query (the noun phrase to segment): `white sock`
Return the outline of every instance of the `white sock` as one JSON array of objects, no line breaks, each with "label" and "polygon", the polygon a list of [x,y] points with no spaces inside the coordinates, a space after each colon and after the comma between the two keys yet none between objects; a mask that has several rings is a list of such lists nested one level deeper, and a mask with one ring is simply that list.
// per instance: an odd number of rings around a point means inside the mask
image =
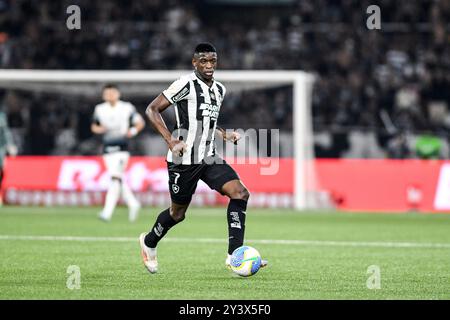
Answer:
[{"label": "white sock", "polygon": [[104,208],[102,213],[101,216],[105,219],[109,220],[111,217],[117,204],[119,198],[120,192],[120,183],[121,182],[116,179],[112,179],[111,183],[108,189],[106,196]]},{"label": "white sock", "polygon": [[155,248],[149,248],[149,257],[153,259],[156,258],[157,254],[157,249]]}]

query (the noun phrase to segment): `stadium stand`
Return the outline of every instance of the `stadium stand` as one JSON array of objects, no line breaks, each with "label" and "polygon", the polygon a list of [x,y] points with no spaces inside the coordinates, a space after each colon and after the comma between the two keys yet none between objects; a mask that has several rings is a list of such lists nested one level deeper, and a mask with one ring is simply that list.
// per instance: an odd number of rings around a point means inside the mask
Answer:
[{"label": "stadium stand", "polygon": [[[368,32],[365,21],[367,6],[378,1],[347,0],[289,1],[242,5],[236,11],[237,4],[211,0],[181,1],[154,0],[148,1],[119,1],[111,2],[95,0],[65,1],[16,1],[0,0],[0,67],[8,69],[110,69],[119,70],[190,69],[191,47],[202,39],[214,42],[220,54],[218,66],[222,69],[301,69],[317,75],[313,99],[313,113],[317,157],[405,158],[418,156],[415,150],[417,137],[431,132],[443,143],[440,158],[448,158],[448,132],[450,128],[450,27],[450,1],[382,1],[382,29]],[[93,106],[98,102],[98,97],[34,93],[17,90],[2,90],[0,99],[7,113],[20,154],[96,154],[99,143],[90,135],[89,126]],[[248,92],[245,101],[240,93],[230,95],[226,108],[239,110],[245,115],[240,122],[230,118],[232,113],[223,112],[222,124],[243,128],[279,128],[288,134],[292,129],[291,88]],[[66,6],[77,3],[82,10],[82,31],[71,31],[66,28]],[[136,143],[136,154],[161,154],[161,147],[148,148],[147,144],[156,136],[150,125]],[[134,97],[133,102],[142,114],[153,97]],[[280,14],[274,17],[273,10]]]}]

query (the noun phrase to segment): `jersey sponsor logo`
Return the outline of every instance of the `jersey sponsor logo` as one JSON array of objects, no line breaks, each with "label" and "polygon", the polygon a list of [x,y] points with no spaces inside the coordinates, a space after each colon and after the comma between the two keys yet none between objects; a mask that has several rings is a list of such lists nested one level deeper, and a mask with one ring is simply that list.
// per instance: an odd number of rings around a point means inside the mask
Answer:
[{"label": "jersey sponsor logo", "polygon": [[219,114],[220,106],[210,104],[206,103],[202,103],[201,105],[200,103],[200,110],[202,110],[202,116],[205,117],[210,117],[212,121],[213,119],[215,122],[218,118]]},{"label": "jersey sponsor logo", "polygon": [[173,96],[172,99],[173,102],[176,102],[182,99],[188,95],[189,93],[189,88],[186,87],[184,88],[178,93]]}]

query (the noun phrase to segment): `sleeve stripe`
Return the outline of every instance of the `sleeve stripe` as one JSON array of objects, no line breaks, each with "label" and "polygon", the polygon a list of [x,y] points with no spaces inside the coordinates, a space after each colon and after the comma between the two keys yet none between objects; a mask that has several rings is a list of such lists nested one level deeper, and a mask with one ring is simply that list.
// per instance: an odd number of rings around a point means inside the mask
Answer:
[{"label": "sleeve stripe", "polygon": [[219,84],[218,83],[218,87],[217,85],[220,95],[223,96],[223,86]]}]

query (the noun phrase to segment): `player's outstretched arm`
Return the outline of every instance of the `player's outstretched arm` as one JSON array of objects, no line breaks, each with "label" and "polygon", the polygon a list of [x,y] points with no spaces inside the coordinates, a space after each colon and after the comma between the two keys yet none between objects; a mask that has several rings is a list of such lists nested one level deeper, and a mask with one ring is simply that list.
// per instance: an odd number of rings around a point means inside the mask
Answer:
[{"label": "player's outstretched arm", "polygon": [[161,112],[168,108],[171,104],[163,94],[160,94],[150,103],[146,110],[146,114],[149,120],[152,125],[161,135],[164,139],[168,145],[171,151],[177,153],[186,151],[186,145],[184,142],[174,138],[171,133],[168,129],[161,115]]}]

